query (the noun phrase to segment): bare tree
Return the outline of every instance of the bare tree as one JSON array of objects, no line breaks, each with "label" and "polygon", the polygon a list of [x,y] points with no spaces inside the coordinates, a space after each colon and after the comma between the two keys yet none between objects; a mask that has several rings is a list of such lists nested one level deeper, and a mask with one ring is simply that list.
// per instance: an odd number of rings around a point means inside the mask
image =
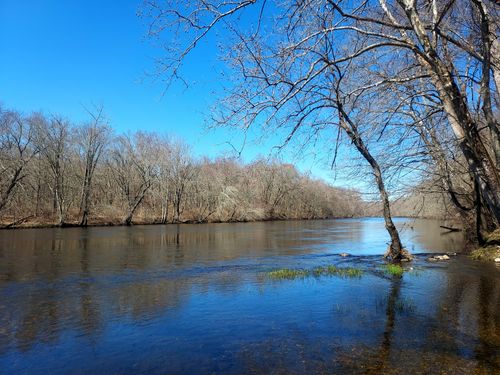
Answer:
[{"label": "bare tree", "polygon": [[158,182],[157,187],[154,192],[160,202],[161,211],[160,216],[160,223],[165,224],[168,222],[169,214],[169,208],[173,200],[172,173],[173,168],[172,163],[172,155],[174,148],[174,143],[166,137],[160,137],[158,151]]},{"label": "bare tree", "polygon": [[190,204],[192,207],[194,219],[198,222],[207,222],[219,210],[219,202],[223,188],[221,172],[216,164],[212,163],[207,159],[206,159],[196,165],[196,170],[193,174],[193,178],[192,189],[190,189]]},{"label": "bare tree", "polygon": [[153,184],[157,174],[154,136],[150,134],[142,132],[138,132],[131,135],[119,136],[112,152],[110,163],[117,184],[127,204],[127,210],[124,222],[127,225],[131,225],[135,213],[139,206],[143,201],[147,193]]},{"label": "bare tree", "polygon": [[[394,260],[408,256],[403,251],[397,230],[390,216],[389,200],[381,170],[347,111],[339,85],[348,67],[347,59],[336,59],[337,55],[341,53],[342,47],[336,44],[332,34],[327,31],[337,21],[327,11],[328,5],[320,2],[286,3],[278,7],[281,13],[275,15],[278,20],[275,24],[277,32],[267,40],[259,32],[265,6],[263,3],[255,28],[250,32],[242,32],[237,19],[233,22],[229,17],[255,2],[235,2],[213,1],[176,4],[170,3],[154,3],[152,10],[157,12],[152,33],[158,33],[174,24],[184,24],[194,34],[190,44],[179,53],[168,56],[165,67],[169,73],[175,76],[186,54],[218,23],[226,24],[234,43],[227,60],[239,74],[240,79],[222,103],[219,115],[216,120],[219,125],[242,126],[247,127],[258,123],[287,131],[283,146],[298,136],[305,140],[314,139],[324,129],[341,128],[372,167],[383,202],[386,226],[391,238],[390,255]],[[333,121],[338,112],[338,121]],[[267,27],[263,23],[262,30]]]},{"label": "bare tree", "polygon": [[72,187],[69,182],[72,176],[71,167],[71,139],[72,131],[70,123],[62,118],[56,116],[49,120],[40,121],[38,129],[38,144],[50,169],[52,177],[52,182],[50,186],[53,194],[53,208],[57,216],[57,225],[62,226],[66,225],[66,219],[68,211],[72,203]]},{"label": "bare tree", "polygon": [[189,154],[189,149],[187,145],[181,142],[178,142],[173,145],[171,157],[171,184],[173,191],[174,222],[180,222],[182,213],[183,214],[186,195],[188,189],[193,180],[196,173],[196,169],[194,163]]},{"label": "bare tree", "polygon": [[19,113],[11,111],[5,111],[0,108],[0,213],[6,208],[16,190],[26,176],[26,167],[38,153],[39,149],[35,143],[34,130],[30,123],[29,119],[23,118]]},{"label": "bare tree", "polygon": [[109,136],[110,130],[105,121],[102,107],[98,107],[94,112],[87,111],[92,119],[89,123],[85,124],[77,129],[78,136],[78,150],[80,159],[84,161],[84,171],[82,181],[82,192],[80,206],[81,215],[80,226],[87,226],[88,222],[88,218],[90,211],[90,200],[92,189],[92,184],[95,171],[103,152],[109,141]]}]

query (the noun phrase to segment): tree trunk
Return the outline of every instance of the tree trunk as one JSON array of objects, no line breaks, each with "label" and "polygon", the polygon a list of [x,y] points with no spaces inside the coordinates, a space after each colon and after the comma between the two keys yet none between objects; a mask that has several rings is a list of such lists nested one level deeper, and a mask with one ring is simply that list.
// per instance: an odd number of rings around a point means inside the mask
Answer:
[{"label": "tree trunk", "polygon": [[383,206],[383,215],[386,229],[390,236],[391,240],[390,244],[385,256],[390,258],[394,261],[399,261],[403,259],[410,259],[408,252],[402,246],[398,231],[392,220],[390,208],[390,203],[383,179],[382,173],[379,165],[362,140],[358,132],[356,124],[353,123],[344,110],[341,103],[337,103],[340,115],[340,125],[346,132],[358,150],[372,168],[382,202]]},{"label": "tree trunk", "polygon": [[84,185],[82,197],[82,201],[81,206],[82,215],[80,223],[80,226],[84,227],[88,225],[89,208],[90,202],[90,181],[87,181]]},{"label": "tree trunk", "polygon": [[467,162],[469,170],[477,183],[490,220],[495,223],[496,227],[500,226],[500,177],[496,166],[489,154],[479,134],[478,125],[474,120],[469,110],[465,99],[455,81],[452,72],[433,47],[428,37],[424,26],[415,7],[415,3],[410,0],[398,0],[411,23],[414,31],[425,54],[425,58],[417,55],[418,60],[431,75],[451,127],[459,143],[460,148]]},{"label": "tree trunk", "polygon": [[146,185],[141,191],[139,195],[136,199],[134,203],[130,206],[129,212],[124,222],[127,226],[133,225],[132,224],[132,222],[133,216],[136,210],[141,203],[144,198],[146,193],[149,188],[150,185]]},{"label": "tree trunk", "polygon": [[91,178],[89,168],[89,162],[87,159],[87,165],[85,170],[84,181],[83,179],[82,197],[81,201],[80,208],[82,215],[80,222],[80,226],[87,226],[88,222],[89,209],[90,193]]},{"label": "tree trunk", "polygon": [[449,122],[456,137],[459,143],[459,146],[467,162],[468,168],[478,185],[484,203],[492,222],[498,227],[500,223],[500,179],[497,169],[484,144],[479,133],[477,124],[473,121],[463,97],[458,87],[451,74],[441,62],[436,59],[433,64],[428,64],[434,77],[434,82],[438,91]]},{"label": "tree trunk", "polygon": [[59,192],[60,191],[56,191],[57,207],[58,218],[58,222],[57,225],[61,227],[63,227],[65,224],[64,205],[64,201]]}]

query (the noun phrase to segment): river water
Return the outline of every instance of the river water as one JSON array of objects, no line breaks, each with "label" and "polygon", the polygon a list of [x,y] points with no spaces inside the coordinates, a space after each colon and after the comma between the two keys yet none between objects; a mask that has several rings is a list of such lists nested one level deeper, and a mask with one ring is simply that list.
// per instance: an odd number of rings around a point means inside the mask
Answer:
[{"label": "river water", "polygon": [[[382,219],[362,219],[221,224],[9,230],[0,231],[0,373],[4,374],[164,374],[281,374],[350,373],[397,374],[405,373],[500,374],[500,270],[493,264],[474,262],[460,254],[447,262],[430,263],[425,260],[428,253],[459,252],[463,247],[460,233],[443,234],[437,221],[397,219],[405,246],[419,258],[409,266],[402,278],[392,277],[381,271],[387,238]],[[323,265],[359,267],[365,271],[359,279],[324,276],[285,280],[272,280],[267,272],[278,268],[309,269]],[[338,256],[343,252],[351,253],[349,257]]]}]

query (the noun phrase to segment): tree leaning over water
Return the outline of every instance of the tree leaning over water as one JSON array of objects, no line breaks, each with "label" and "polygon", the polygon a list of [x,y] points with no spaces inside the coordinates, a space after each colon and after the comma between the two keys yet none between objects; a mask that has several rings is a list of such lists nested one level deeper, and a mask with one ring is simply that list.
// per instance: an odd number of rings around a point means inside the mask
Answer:
[{"label": "tree leaning over water", "polygon": [[[161,40],[166,32],[175,33],[174,43],[167,44],[165,57],[159,64],[160,72],[172,80],[182,76],[182,68],[189,54],[209,33],[220,32],[224,36],[221,42],[225,60],[235,73],[229,93],[222,104],[218,124],[247,128],[251,125],[270,126],[288,131],[285,144],[293,137],[312,138],[326,128],[340,127],[347,133],[348,138],[365,157],[357,144],[366,135],[348,133],[345,124],[351,125],[341,107],[342,99],[355,106],[354,112],[362,111],[365,104],[356,100],[370,100],[370,94],[391,96],[393,87],[413,85],[418,88],[424,85],[427,90],[416,92],[411,99],[392,97],[393,115],[382,109],[386,120],[374,131],[381,136],[379,141],[394,144],[395,140],[381,137],[389,126],[404,123],[408,129],[423,122],[405,119],[398,113],[410,109],[414,102],[429,99],[436,104],[437,110],[427,113],[426,126],[445,123],[451,130],[452,137],[446,141],[456,145],[478,192],[475,205],[480,208],[477,218],[484,217],[484,229],[494,229],[500,226],[500,135],[498,117],[498,92],[493,81],[500,83],[499,8],[495,1],[475,0],[379,0],[359,2],[336,0],[272,1],[243,0],[235,1],[216,0],[202,1],[151,1],[145,2],[144,15],[151,18],[150,36]],[[335,88],[340,77],[349,81],[349,88]],[[357,82],[348,77],[359,76],[358,71],[364,71],[364,77]],[[397,257],[397,249],[392,238],[392,255]]]}]

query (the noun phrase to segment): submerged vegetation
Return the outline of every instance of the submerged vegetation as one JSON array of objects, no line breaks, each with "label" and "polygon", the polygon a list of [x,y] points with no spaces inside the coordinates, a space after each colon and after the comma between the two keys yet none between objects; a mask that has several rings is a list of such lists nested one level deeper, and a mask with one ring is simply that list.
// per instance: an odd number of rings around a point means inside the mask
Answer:
[{"label": "submerged vegetation", "polygon": [[361,269],[349,267],[339,267],[332,265],[326,266],[320,266],[316,267],[311,270],[297,269],[292,269],[286,268],[269,271],[267,275],[270,279],[277,280],[286,280],[301,279],[309,277],[334,276],[344,278],[359,278],[363,275],[363,271]]},{"label": "submerged vegetation", "polygon": [[396,298],[392,298],[390,296],[385,298],[376,300],[376,308],[382,311],[387,310],[388,305],[390,305],[391,309],[399,313],[403,313],[407,314],[414,313],[417,309],[416,303],[412,298],[402,297]]}]

